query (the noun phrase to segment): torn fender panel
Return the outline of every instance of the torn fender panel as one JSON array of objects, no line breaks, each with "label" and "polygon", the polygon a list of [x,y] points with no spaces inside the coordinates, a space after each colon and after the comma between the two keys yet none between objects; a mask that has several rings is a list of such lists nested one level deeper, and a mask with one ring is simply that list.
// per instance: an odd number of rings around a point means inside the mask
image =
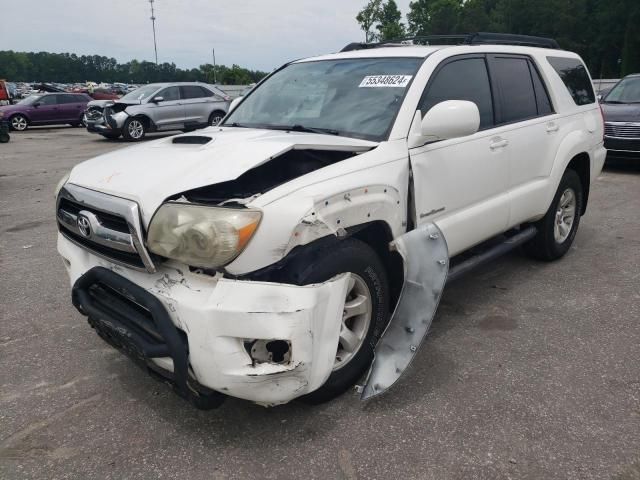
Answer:
[{"label": "torn fender panel", "polygon": [[447,278],[449,262],[447,243],[442,233],[435,224],[429,222],[395,239],[393,245],[403,258],[405,269],[405,280],[399,300],[390,322],[375,348],[375,357],[360,399],[365,400],[384,392],[397,381],[412,361],[420,345],[426,336],[436,311]]}]

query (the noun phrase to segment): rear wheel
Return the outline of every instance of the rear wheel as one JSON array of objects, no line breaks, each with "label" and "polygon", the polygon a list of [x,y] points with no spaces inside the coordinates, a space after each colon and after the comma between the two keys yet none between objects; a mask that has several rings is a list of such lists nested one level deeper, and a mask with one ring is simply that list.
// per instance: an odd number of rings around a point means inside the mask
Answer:
[{"label": "rear wheel", "polygon": [[10,124],[12,128],[13,129],[17,131],[23,131],[27,129],[29,124],[28,120],[24,115],[20,114],[15,114],[17,115],[12,116],[10,120]]},{"label": "rear wheel", "polygon": [[145,138],[147,128],[145,122],[140,118],[134,117],[126,120],[124,124],[123,131],[123,136],[126,140],[131,141],[139,141]]},{"label": "rear wheel", "polygon": [[225,112],[221,111],[215,111],[210,115],[209,120],[209,125],[211,126],[215,126],[219,124],[226,114]]},{"label": "rear wheel", "polygon": [[345,239],[336,244],[326,245],[317,249],[310,258],[306,256],[294,260],[288,268],[288,280],[295,284],[304,285],[324,282],[339,274],[349,272],[351,276],[346,295],[337,350],[331,375],[320,388],[302,397],[301,400],[310,403],[319,403],[331,400],[353,386],[369,367],[373,359],[374,348],[389,319],[389,289],[387,276],[384,267],[376,253],[367,244],[355,239]]},{"label": "rear wheel", "polygon": [[566,170],[562,178],[560,184],[549,209],[543,218],[535,224],[538,230],[536,236],[525,245],[525,251],[534,258],[547,261],[555,260],[564,256],[571,246],[576,235],[580,220],[580,214],[582,210],[584,198],[582,185],[578,174],[572,170]]}]

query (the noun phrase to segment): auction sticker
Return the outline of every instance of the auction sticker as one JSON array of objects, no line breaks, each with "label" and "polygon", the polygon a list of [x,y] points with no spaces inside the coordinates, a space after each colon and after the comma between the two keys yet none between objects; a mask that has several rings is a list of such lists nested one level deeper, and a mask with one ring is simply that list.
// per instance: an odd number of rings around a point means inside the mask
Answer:
[{"label": "auction sticker", "polygon": [[371,88],[382,88],[386,87],[405,88],[412,78],[412,75],[375,75],[371,76],[365,76],[358,88],[366,87]]}]

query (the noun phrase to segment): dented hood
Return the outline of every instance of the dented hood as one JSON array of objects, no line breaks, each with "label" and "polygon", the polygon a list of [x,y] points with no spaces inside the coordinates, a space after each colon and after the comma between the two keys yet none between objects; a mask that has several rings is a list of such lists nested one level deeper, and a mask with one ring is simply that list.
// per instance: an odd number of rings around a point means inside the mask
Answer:
[{"label": "dented hood", "polygon": [[[118,150],[94,158],[77,165],[71,172],[69,182],[87,188],[136,201],[140,206],[145,226],[150,220],[152,215],[165,199],[185,191],[235,179],[244,173],[292,149],[307,149],[356,151],[365,151],[375,147],[377,143],[358,139],[328,135],[242,128],[213,127],[193,133],[166,138]],[[174,139],[183,137],[210,137],[206,144],[188,144],[174,143]]]}]

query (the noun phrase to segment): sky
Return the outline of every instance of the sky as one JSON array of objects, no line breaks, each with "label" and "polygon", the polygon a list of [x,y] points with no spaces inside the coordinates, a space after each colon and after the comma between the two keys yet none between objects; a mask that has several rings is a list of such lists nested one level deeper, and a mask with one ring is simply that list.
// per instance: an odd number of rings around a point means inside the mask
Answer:
[{"label": "sky", "polygon": [[[172,62],[181,68],[189,68],[212,62],[212,49],[215,48],[217,63],[227,65],[237,64],[246,68],[269,71],[292,59],[337,51],[350,42],[364,40],[364,34],[355,20],[356,13],[366,4],[366,0],[154,0],[159,63]],[[149,0],[109,0],[105,1],[69,0],[30,0],[28,10],[23,2],[11,0],[0,0],[0,50],[63,52],[89,55],[95,54],[116,58],[120,63],[134,59],[154,61],[153,39]],[[403,14],[407,13],[410,0],[395,0]]]}]

